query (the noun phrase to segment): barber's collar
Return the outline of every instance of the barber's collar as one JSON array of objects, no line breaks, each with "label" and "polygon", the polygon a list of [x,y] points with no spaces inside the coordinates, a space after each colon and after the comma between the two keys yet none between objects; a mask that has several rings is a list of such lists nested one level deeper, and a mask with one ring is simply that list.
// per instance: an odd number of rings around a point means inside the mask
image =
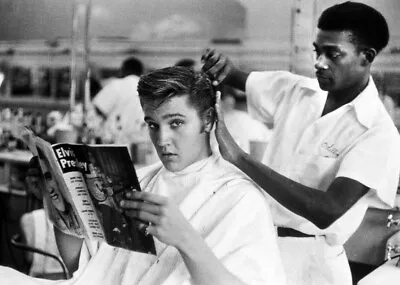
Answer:
[{"label": "barber's collar", "polygon": [[376,113],[376,106],[379,102],[379,95],[377,89],[371,75],[368,84],[364,90],[352,101],[348,105],[353,108],[360,123],[364,125],[365,127],[370,128],[371,125]]}]

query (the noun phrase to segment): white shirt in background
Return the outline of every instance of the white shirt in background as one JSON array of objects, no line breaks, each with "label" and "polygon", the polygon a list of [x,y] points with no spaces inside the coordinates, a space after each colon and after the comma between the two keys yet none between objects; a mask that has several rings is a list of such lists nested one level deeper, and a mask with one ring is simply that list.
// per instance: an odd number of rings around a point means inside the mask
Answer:
[{"label": "white shirt in background", "polygon": [[114,79],[110,82],[97,94],[93,100],[93,104],[103,113],[108,117],[103,127],[103,133],[102,138],[105,143],[128,144],[139,141],[148,140],[147,134],[147,130],[144,126],[144,117],[137,91],[137,85],[140,77],[134,75],[130,75],[123,78]]},{"label": "white shirt in background", "polygon": [[[249,153],[251,152],[251,143],[253,142],[264,143],[266,147],[272,132],[267,126],[260,122],[254,119],[247,113],[243,111],[234,109],[223,113],[225,123],[227,128],[237,144],[246,152]],[[213,149],[216,150],[218,149],[218,144],[215,137],[215,133],[214,130],[211,134],[211,144]]]}]

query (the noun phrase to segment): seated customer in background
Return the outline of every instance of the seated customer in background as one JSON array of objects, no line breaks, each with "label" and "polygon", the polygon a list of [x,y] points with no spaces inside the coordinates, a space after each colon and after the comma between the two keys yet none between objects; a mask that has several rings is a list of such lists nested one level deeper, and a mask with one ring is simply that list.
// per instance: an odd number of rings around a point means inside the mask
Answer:
[{"label": "seated customer in background", "polygon": [[[161,161],[138,171],[142,192],[134,191],[121,205],[127,215],[148,225],[145,231],[155,237],[157,256],[143,254],[109,246],[105,243],[99,244],[95,253],[91,257],[82,240],[63,234],[56,230],[60,252],[71,272],[76,271],[73,278],[61,284],[126,284],[285,284],[285,278],[279,254],[275,232],[270,216],[269,209],[258,187],[236,168],[227,162],[218,154],[212,152],[210,145],[210,133],[213,126],[215,114],[214,105],[216,100],[210,80],[203,74],[195,74],[192,70],[181,67],[169,67],[152,72],[142,77],[138,85],[138,90],[150,136]],[[16,276],[16,272],[0,267],[0,284],[6,274]],[[23,284],[42,284],[35,280],[26,278]]]}]

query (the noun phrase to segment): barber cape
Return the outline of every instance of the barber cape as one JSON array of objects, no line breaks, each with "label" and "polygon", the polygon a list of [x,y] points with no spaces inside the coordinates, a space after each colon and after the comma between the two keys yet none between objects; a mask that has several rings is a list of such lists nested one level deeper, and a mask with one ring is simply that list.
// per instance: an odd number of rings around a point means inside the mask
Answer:
[{"label": "barber cape", "polygon": [[[271,219],[271,215],[262,194],[255,184],[248,179],[245,175],[218,155],[214,154],[208,158],[193,164],[180,172],[169,172],[160,163],[140,170],[138,174],[142,190],[173,198],[178,204],[182,213],[201,235],[217,257],[227,269],[247,284],[285,284],[285,278],[277,244],[275,231]],[[190,275],[181,256],[176,248],[162,243],[155,238],[157,256],[134,252],[119,248],[112,247],[104,243],[100,244],[92,258],[85,246],[82,251],[79,268],[72,279],[64,282],[71,284],[131,284],[191,284]]]}]

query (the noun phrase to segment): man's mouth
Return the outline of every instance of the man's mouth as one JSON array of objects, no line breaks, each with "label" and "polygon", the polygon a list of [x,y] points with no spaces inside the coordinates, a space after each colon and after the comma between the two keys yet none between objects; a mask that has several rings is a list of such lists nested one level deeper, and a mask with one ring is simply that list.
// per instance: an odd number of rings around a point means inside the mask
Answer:
[{"label": "man's mouth", "polygon": [[160,154],[164,157],[171,157],[176,156],[176,154],[168,152],[163,152]]},{"label": "man's mouth", "polygon": [[329,77],[321,73],[317,72],[315,73],[317,78],[320,79],[328,80],[329,78]]}]

